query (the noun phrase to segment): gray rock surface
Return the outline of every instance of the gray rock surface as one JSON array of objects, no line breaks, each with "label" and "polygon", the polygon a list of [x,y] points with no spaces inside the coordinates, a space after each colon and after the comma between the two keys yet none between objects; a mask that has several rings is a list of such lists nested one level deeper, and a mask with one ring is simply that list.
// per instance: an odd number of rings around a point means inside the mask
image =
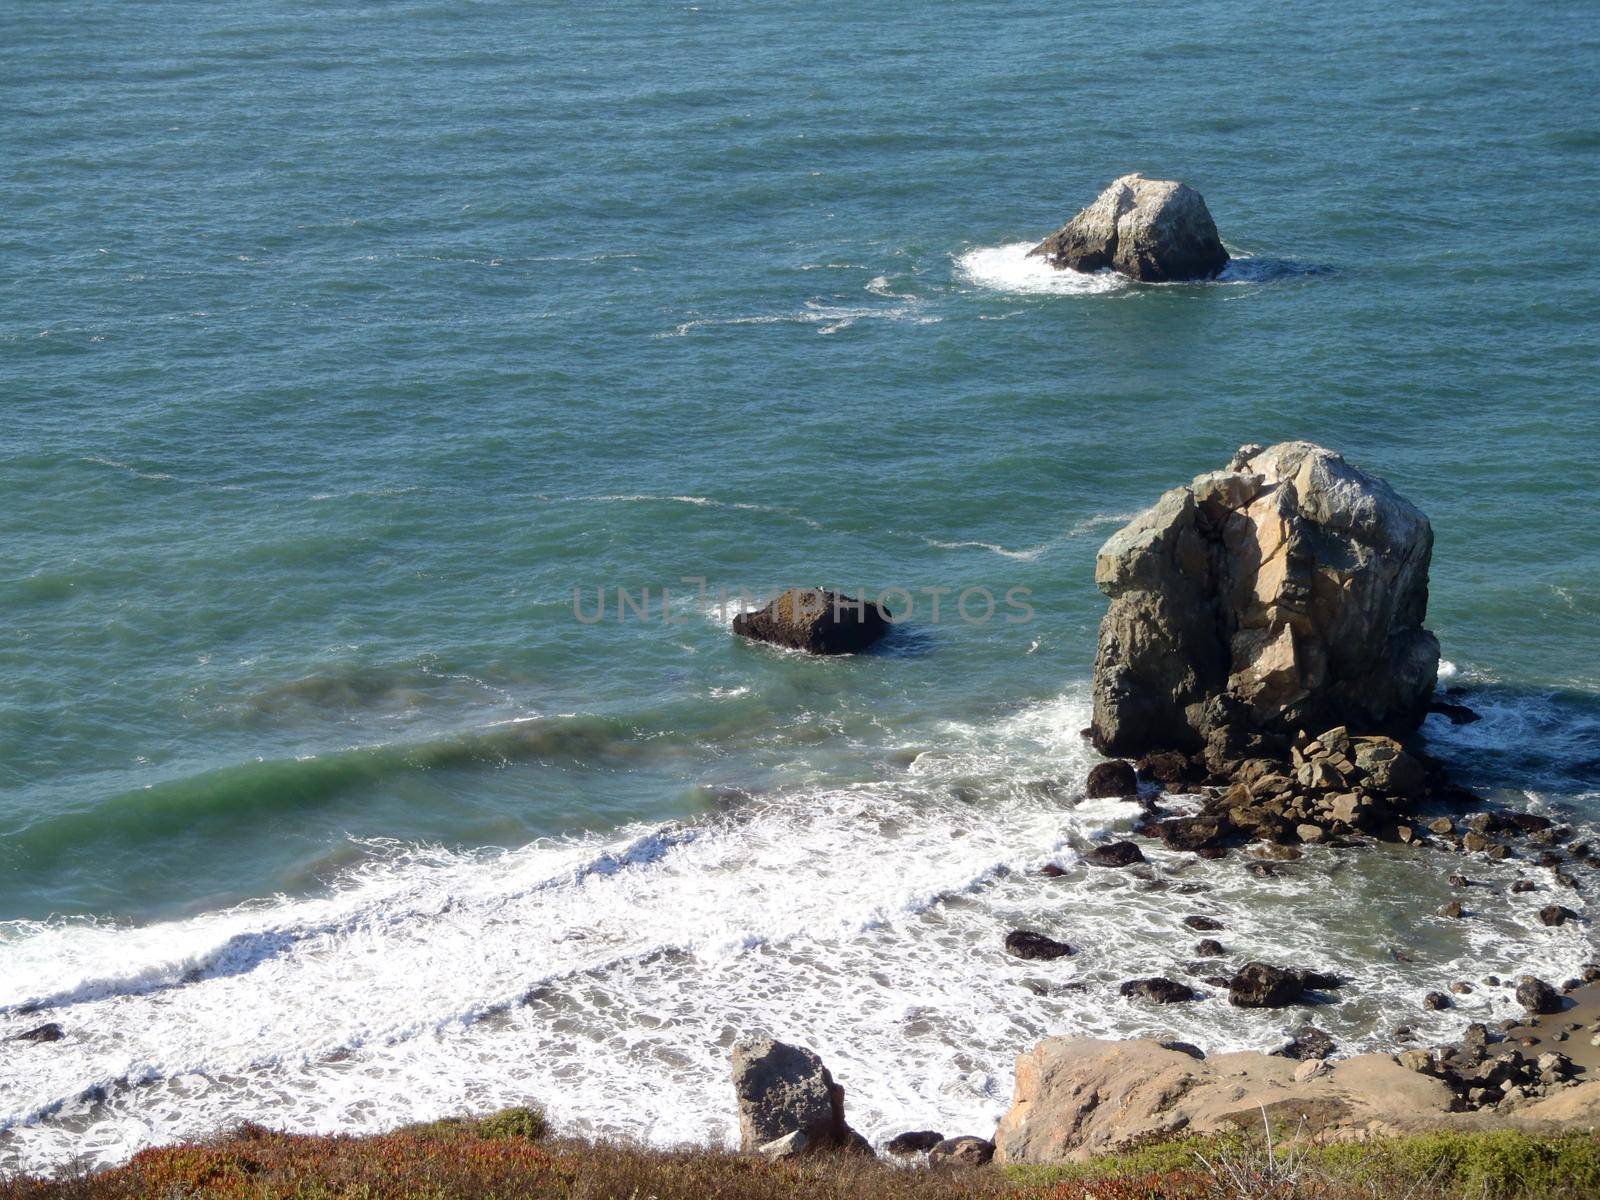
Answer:
[{"label": "gray rock surface", "polygon": [[[766,1038],[742,1041],[733,1049],[732,1072],[738,1107],[742,1150],[784,1158],[803,1152],[871,1148],[844,1122],[844,1091],[813,1051]],[[802,1142],[791,1139],[794,1134],[804,1135]]]},{"label": "gray rock surface", "polygon": [[1363,732],[1408,732],[1424,717],[1437,676],[1438,642],[1424,627],[1433,536],[1428,519],[1382,480],[1351,465],[1336,453],[1305,441],[1244,447],[1227,470],[1211,472],[1168,492],[1105,543],[1097,559],[1096,582],[1111,601],[1101,626],[1094,676],[1093,740],[1107,754],[1134,756],[1155,750],[1205,751],[1209,760],[1238,761],[1262,752],[1259,737],[1340,726]]},{"label": "gray rock surface", "polygon": [[1212,278],[1224,268],[1229,258],[1200,192],[1180,182],[1146,179],[1136,173],[1117,178],[1094,202],[1077,214],[1070,222],[1030,251],[1030,256],[1042,256],[1056,268],[1090,272],[1108,268],[1139,281],[1162,282]]}]

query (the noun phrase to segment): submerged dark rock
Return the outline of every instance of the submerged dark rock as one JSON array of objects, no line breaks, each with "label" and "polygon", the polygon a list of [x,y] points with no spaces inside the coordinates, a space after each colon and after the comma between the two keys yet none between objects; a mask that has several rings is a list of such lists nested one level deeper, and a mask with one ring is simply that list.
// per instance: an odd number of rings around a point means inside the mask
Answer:
[{"label": "submerged dark rock", "polygon": [[1097,846],[1083,855],[1083,861],[1090,865],[1111,868],[1122,868],[1146,861],[1142,852],[1136,844],[1130,841],[1123,840]]},{"label": "submerged dark rock", "polygon": [[1004,945],[1008,952],[1017,957],[1030,960],[1052,960],[1074,954],[1075,950],[1068,944],[1031,930],[1014,930],[1007,934]]},{"label": "submerged dark rock", "polygon": [[1085,792],[1089,798],[1111,798],[1130,797],[1137,794],[1137,782],[1134,767],[1126,761],[1116,759],[1096,764],[1089,773]]},{"label": "submerged dark rock", "polygon": [[945,1139],[942,1133],[924,1130],[903,1133],[891,1139],[884,1148],[888,1154],[904,1157],[926,1152],[931,1150]]},{"label": "submerged dark rock", "polygon": [[1343,980],[1338,976],[1330,973],[1284,968],[1261,962],[1251,962],[1242,967],[1229,982],[1229,1001],[1237,1007],[1281,1007],[1303,1001],[1305,991],[1321,991],[1341,987]]},{"label": "submerged dark rock", "polygon": [[1125,997],[1141,999],[1163,1004],[1193,1001],[1197,994],[1186,984],[1162,977],[1125,981],[1119,988],[1120,994]]},{"label": "submerged dark rock", "polygon": [[57,1023],[47,1023],[12,1036],[9,1040],[22,1042],[45,1043],[60,1041],[65,1037],[64,1029]]},{"label": "submerged dark rock", "polygon": [[820,589],[790,589],[759,611],[736,615],[732,629],[738,635],[810,653],[827,655],[857,653],[868,648],[888,631],[890,623],[882,609],[875,604]]}]

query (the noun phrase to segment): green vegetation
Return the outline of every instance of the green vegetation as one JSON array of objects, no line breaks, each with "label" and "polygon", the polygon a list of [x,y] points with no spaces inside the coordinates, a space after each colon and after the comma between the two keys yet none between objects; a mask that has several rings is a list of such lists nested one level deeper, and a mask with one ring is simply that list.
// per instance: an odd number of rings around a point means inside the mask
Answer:
[{"label": "green vegetation", "polygon": [[786,1164],[706,1149],[663,1151],[547,1138],[543,1112],[519,1107],[479,1119],[450,1119],[370,1137],[288,1135],[250,1126],[213,1141],[145,1151],[120,1168],[54,1180],[0,1179],[0,1200],[577,1200],[787,1200],[1390,1200],[1575,1200],[1600,1196],[1600,1137],[1575,1134],[1543,1138],[1515,1132],[1442,1133],[1351,1143],[1253,1138],[1243,1133],[1153,1142],[1082,1164],[977,1170],[908,1169],[850,1157],[823,1157]]}]

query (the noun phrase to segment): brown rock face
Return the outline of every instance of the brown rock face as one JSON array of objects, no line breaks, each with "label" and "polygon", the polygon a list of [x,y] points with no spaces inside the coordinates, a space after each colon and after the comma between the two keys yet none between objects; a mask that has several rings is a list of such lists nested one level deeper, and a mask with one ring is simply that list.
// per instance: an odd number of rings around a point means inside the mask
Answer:
[{"label": "brown rock face", "polygon": [[820,589],[790,589],[759,611],[739,614],[733,621],[733,631],[742,636],[816,654],[848,654],[865,650],[887,632],[890,623],[877,605]]},{"label": "brown rock face", "polygon": [[1041,256],[1057,268],[1091,272],[1107,268],[1139,281],[1158,282],[1209,279],[1221,271],[1230,260],[1199,192],[1179,182],[1146,179],[1136,173],[1117,178],[1093,203],[1078,213],[1070,222],[1030,251],[1030,256]]},{"label": "brown rock face", "polygon": [[1453,1098],[1446,1084],[1402,1067],[1387,1055],[1364,1055],[1332,1064],[1331,1069],[1296,1077],[1302,1064],[1288,1058],[1247,1052],[1217,1055],[1202,1060],[1147,1040],[1125,1041],[1049,1038],[1018,1059],[1013,1104],[996,1131],[997,1162],[1044,1163],[1077,1160],[1154,1136],[1261,1127],[1263,1104],[1275,1122],[1280,1114],[1291,1124],[1306,1120],[1305,1133],[1314,1136],[1322,1132],[1396,1133],[1448,1124]]},{"label": "brown rock face", "polygon": [[[1207,759],[1234,761],[1285,748],[1282,739],[1298,730],[1337,727],[1400,733],[1415,728],[1425,713],[1435,683],[1439,653],[1436,638],[1424,628],[1433,535],[1428,519],[1384,482],[1311,442],[1288,442],[1268,448],[1244,447],[1228,469],[1199,476],[1188,486],[1174,489],[1107,541],[1097,559],[1096,582],[1111,601],[1101,626],[1094,676],[1093,740],[1105,753],[1128,757],[1161,750],[1207,751]],[[1378,756],[1356,765],[1371,773],[1385,769]]]}]

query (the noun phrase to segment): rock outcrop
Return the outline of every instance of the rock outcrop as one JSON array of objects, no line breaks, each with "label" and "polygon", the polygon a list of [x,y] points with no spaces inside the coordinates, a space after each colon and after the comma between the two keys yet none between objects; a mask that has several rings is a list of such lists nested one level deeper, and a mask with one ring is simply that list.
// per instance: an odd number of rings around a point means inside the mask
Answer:
[{"label": "rock outcrop", "polygon": [[1173,489],[1106,542],[1097,559],[1096,582],[1111,601],[1101,626],[1094,673],[1092,733],[1097,747],[1109,754],[1132,757],[1158,751],[1204,752],[1212,770],[1253,757],[1283,757],[1294,733],[1343,727],[1364,734],[1405,732],[1415,728],[1427,711],[1440,659],[1437,640],[1424,627],[1433,536],[1427,518],[1383,481],[1311,442],[1242,447],[1227,469],[1200,475],[1190,485]]},{"label": "rock outcrop", "polygon": [[871,1154],[870,1146],[844,1120],[844,1091],[813,1051],[766,1038],[738,1043],[732,1054],[732,1075],[738,1103],[741,1147],[746,1152],[763,1152],[772,1157],[791,1157],[802,1152],[850,1150]]},{"label": "rock outcrop", "polygon": [[1032,249],[1029,255],[1043,257],[1055,268],[1091,272],[1107,268],[1142,282],[1160,282],[1208,279],[1219,273],[1230,260],[1199,191],[1179,182],[1147,179],[1136,173],[1117,178],[1094,202],[1078,213],[1068,224]]},{"label": "rock outcrop", "polygon": [[1263,1105],[1270,1119],[1285,1119],[1311,1136],[1407,1132],[1448,1122],[1454,1095],[1443,1082],[1404,1068],[1387,1055],[1362,1055],[1316,1069],[1290,1058],[1247,1052],[1214,1055],[1202,1061],[1149,1040],[1115,1041],[1050,1037],[1019,1058],[1013,1104],[996,1131],[997,1161],[1042,1163],[1078,1160],[1149,1137],[1261,1127]]},{"label": "rock outcrop", "polygon": [[877,604],[821,589],[790,589],[758,611],[736,615],[732,627],[735,634],[793,649],[824,655],[857,653],[868,648],[888,631],[891,622]]}]

